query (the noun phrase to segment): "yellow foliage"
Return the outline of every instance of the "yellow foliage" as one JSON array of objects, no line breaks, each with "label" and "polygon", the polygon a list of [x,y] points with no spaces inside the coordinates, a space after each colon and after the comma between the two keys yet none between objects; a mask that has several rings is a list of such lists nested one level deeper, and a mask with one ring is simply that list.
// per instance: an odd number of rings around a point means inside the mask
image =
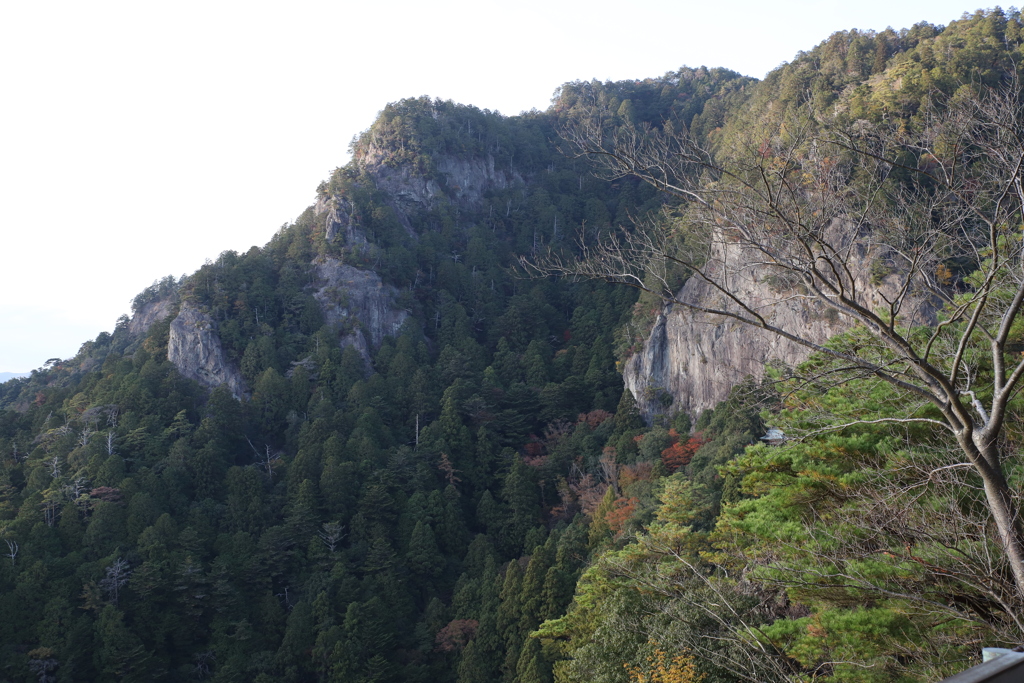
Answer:
[{"label": "yellow foliage", "polygon": [[663,649],[656,647],[653,653],[647,657],[646,664],[641,666],[635,666],[629,663],[623,664],[632,683],[700,683],[705,676],[697,673],[692,656],[684,653],[670,657]]}]

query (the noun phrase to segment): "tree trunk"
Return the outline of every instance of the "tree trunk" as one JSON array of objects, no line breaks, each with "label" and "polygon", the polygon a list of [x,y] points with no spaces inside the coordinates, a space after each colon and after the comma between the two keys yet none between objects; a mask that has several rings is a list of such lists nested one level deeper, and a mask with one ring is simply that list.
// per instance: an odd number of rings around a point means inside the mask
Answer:
[{"label": "tree trunk", "polygon": [[1015,507],[1009,487],[1002,473],[998,471],[980,472],[984,485],[987,502],[999,536],[999,540],[1011,569],[1020,599],[1024,601],[1024,536],[1022,532],[1018,512]]}]

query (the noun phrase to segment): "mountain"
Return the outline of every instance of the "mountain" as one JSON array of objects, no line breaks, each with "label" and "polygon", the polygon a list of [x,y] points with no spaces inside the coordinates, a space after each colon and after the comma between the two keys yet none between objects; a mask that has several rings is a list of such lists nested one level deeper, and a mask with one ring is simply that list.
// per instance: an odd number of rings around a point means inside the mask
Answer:
[{"label": "mountain", "polygon": [[[380,670],[396,680],[455,675],[463,641],[479,628],[476,648],[504,648],[567,604],[585,555],[585,525],[577,498],[595,495],[597,458],[611,436],[635,453],[632,422],[612,419],[623,393],[614,361],[615,332],[635,299],[633,292],[596,283],[527,280],[510,269],[516,255],[570,240],[575,225],[601,230],[662,205],[662,197],[634,180],[603,181],[556,150],[557,127],[584,96],[617,99],[624,116],[722,118],[703,106],[712,99],[733,97],[754,82],[726,70],[685,69],[639,83],[565,85],[551,110],[509,117],[423,97],[390,104],[353,146],[353,160],[318,187],[317,201],[266,245],[241,254],[228,251],[181,281],[166,277],[134,299],[132,316],[85,345],[80,353],[3,390],[4,536],[19,548],[4,570],[3,670],[9,677],[50,666],[72,679],[102,680],[116,671],[184,679],[205,667],[222,679],[331,676],[346,681]],[[495,630],[507,562],[534,554],[522,567],[539,591],[552,570],[546,604],[534,606],[513,633]],[[40,609],[68,626],[42,633]],[[502,665],[495,649],[480,666],[497,672]]]},{"label": "mountain", "polygon": [[[696,327],[648,296],[603,282],[527,277],[516,260],[553,251],[578,255],[577,233],[585,244],[670,206],[669,198],[634,177],[601,178],[587,159],[565,155],[560,132],[596,105],[611,113],[607,131],[675,125],[723,156],[754,122],[813,104],[865,119],[914,116],[923,98],[966,82],[997,83],[1020,49],[1020,16],[991,10],[942,28],[923,24],[901,32],[840,32],[759,82],[723,68],[687,68],[638,81],[566,83],[547,109],[511,117],[425,96],[389,104],[352,145],[352,160],[316,187],[316,201],[262,247],[220,254],[190,276],[162,279],[135,298],[131,313],[71,357],[0,389],[0,603],[0,674],[5,680],[446,681],[638,681],[659,665],[682,681],[689,665],[712,681],[739,680],[728,664],[749,644],[693,606],[716,601],[697,579],[665,584],[697,563],[743,579],[725,595],[776,629],[776,660],[826,676],[794,634],[817,633],[801,619],[837,615],[819,594],[807,598],[749,572],[736,549],[763,541],[728,512],[748,500],[770,466],[743,461],[745,448],[765,433],[763,407],[778,406],[778,394],[758,382],[773,354],[795,364],[806,358],[741,329]],[[933,641],[901,627],[921,624],[892,603],[858,596],[842,612],[853,622],[867,604],[879,640],[844,645],[848,661],[899,657],[910,677],[954,669],[980,631],[938,624]],[[722,655],[692,658],[696,633]],[[680,278],[686,296],[708,296]],[[977,623],[1000,611],[984,603]],[[822,341],[843,329],[820,325]]]},{"label": "mountain", "polygon": [[[900,33],[890,29],[880,33],[840,32],[770,74],[716,134],[711,143],[724,152],[742,148],[742,137],[768,121],[781,121],[801,106],[829,112],[838,120],[881,121],[894,116],[912,120],[931,98],[951,94],[971,83],[993,86],[1014,70],[1015,22],[1006,22],[1000,13],[980,14],[942,29],[922,23]],[[777,359],[793,366],[810,355],[807,348],[734,322],[708,324],[679,307],[652,305],[645,314],[636,317],[637,329],[642,330],[623,369],[624,379],[648,421],[665,412],[686,411],[694,418],[727,397],[731,388],[748,375],[760,378],[767,363]],[[815,342],[823,343],[843,328],[834,321],[814,316],[793,301],[785,302],[764,280],[736,283],[746,297],[766,303],[778,299],[782,304],[774,309],[781,325],[794,329],[809,329]],[[870,271],[878,257],[864,249],[856,276],[862,290],[874,290],[872,306],[877,306],[894,293],[895,278],[880,278]],[[693,279],[680,289],[679,298],[703,305],[714,301],[715,292]],[[921,310],[919,317],[926,321],[935,311]]]},{"label": "mountain", "polygon": [[6,382],[12,379],[27,377],[30,373],[20,373],[4,372],[0,372],[0,383]]}]

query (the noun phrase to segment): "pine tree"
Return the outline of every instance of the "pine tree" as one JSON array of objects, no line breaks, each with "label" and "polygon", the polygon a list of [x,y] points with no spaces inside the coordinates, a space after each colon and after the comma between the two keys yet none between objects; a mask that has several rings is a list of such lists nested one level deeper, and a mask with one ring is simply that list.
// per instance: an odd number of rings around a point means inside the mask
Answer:
[{"label": "pine tree", "polygon": [[521,458],[517,458],[505,478],[501,493],[502,499],[510,514],[504,526],[502,538],[505,549],[511,554],[522,552],[527,533],[537,525],[540,519],[540,508],[539,493],[535,481],[536,472],[524,463]]},{"label": "pine tree", "polygon": [[476,519],[478,524],[486,530],[488,535],[493,538],[498,538],[500,534],[503,517],[499,505],[494,499],[489,490],[485,490],[481,496],[476,511]]},{"label": "pine tree", "polygon": [[630,390],[627,387],[623,392],[615,412],[615,433],[620,434],[635,430],[642,429],[644,425],[635,400]]},{"label": "pine tree", "polygon": [[519,656],[525,634],[521,629],[523,597],[522,592],[522,572],[517,561],[508,563],[499,597],[500,603],[497,610],[496,628],[502,642],[505,655],[502,671],[502,680],[511,683],[514,679]]},{"label": "pine tree", "polygon": [[458,683],[492,683],[500,678],[500,670],[504,648],[504,641],[499,626],[499,617],[501,600],[500,595],[504,586],[504,579],[498,573],[493,563],[489,561],[479,583],[480,609],[476,634],[463,652],[458,667]]},{"label": "pine tree", "polygon": [[123,613],[112,605],[107,605],[100,613],[96,626],[96,633],[99,645],[94,654],[95,663],[102,676],[99,680],[104,682],[123,681],[144,681],[151,680],[148,672],[150,658],[143,644],[132,630],[125,625]]},{"label": "pine tree", "polygon": [[538,545],[534,550],[523,577],[521,591],[523,596],[522,600],[520,630],[524,633],[529,633],[536,629],[543,619],[544,605],[543,587],[547,572],[554,559],[555,552],[556,534],[552,534],[543,545]]},{"label": "pine tree", "polygon": [[421,521],[416,523],[409,542],[409,546],[406,555],[406,564],[412,572],[426,579],[436,579],[444,569],[445,561],[439,550],[432,530],[429,524],[425,524]]},{"label": "pine tree", "polygon": [[521,651],[516,667],[515,683],[551,683],[551,667],[544,658],[541,649],[540,644],[536,638],[527,637]]},{"label": "pine tree", "polygon": [[498,341],[497,347],[492,365],[499,379],[504,387],[510,387],[513,383],[521,381],[523,377],[517,356],[512,350],[506,337],[501,337]]},{"label": "pine tree", "polygon": [[469,431],[463,422],[459,409],[459,404],[463,388],[460,382],[457,382],[445,390],[442,400],[442,408],[439,420],[441,427],[441,435],[444,441],[442,448],[446,448],[451,451],[449,455],[456,464],[460,466],[468,455],[472,444],[472,439]]},{"label": "pine tree", "polygon": [[612,486],[608,486],[600,504],[594,513],[589,532],[589,542],[591,549],[597,549],[609,543],[612,537],[612,532],[611,527],[606,519],[609,512],[614,510],[617,497]]},{"label": "pine tree", "polygon": [[311,663],[308,654],[315,644],[315,636],[312,610],[308,602],[301,599],[293,608],[287,619],[286,630],[277,654],[276,660],[280,666],[292,666],[303,672],[309,672]]},{"label": "pine tree", "polygon": [[548,382],[549,374],[542,343],[538,340],[532,340],[522,358],[523,373],[526,379],[527,384],[532,387],[542,387]]},{"label": "pine tree", "polygon": [[454,558],[459,558],[466,552],[466,548],[469,542],[469,533],[463,518],[463,511],[461,501],[461,496],[454,484],[450,484],[445,487],[442,495],[443,503],[442,513],[437,525],[437,539],[445,555]]}]

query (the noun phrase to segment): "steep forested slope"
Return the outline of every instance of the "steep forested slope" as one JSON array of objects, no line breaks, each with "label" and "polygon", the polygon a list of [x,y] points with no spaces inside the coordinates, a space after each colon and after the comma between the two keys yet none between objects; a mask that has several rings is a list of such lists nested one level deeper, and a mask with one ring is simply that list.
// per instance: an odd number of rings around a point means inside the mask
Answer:
[{"label": "steep forested slope", "polygon": [[[779,680],[908,681],[937,680],[976,662],[981,645],[1021,642],[1020,593],[984,493],[984,482],[947,432],[911,419],[898,429],[883,424],[893,417],[940,415],[880,380],[841,378],[843,361],[832,364],[804,348],[801,368],[756,369],[770,380],[766,387],[712,387],[726,403],[703,413],[690,442],[664,456],[690,461],[685,471],[661,482],[656,520],[623,545],[601,555],[582,578],[567,616],[547,623],[536,633],[565,659],[556,664],[556,680],[635,680],[662,670],[688,681],[686,652],[706,680]],[[995,10],[967,16],[945,28],[920,25],[900,33],[840,33],[768,76],[710,141],[719,160],[762,159],[771,167],[774,142],[796,129],[807,131],[808,147],[790,151],[811,158],[832,138],[852,130],[888,130],[890,141],[915,140],[945,120],[968,121],[1020,138],[1020,124],[985,124],[979,114],[997,93],[1011,93],[1005,111],[1019,113],[1020,16]],[[702,351],[723,348],[767,360],[772,354],[746,327],[711,317],[699,321],[692,334],[667,338],[680,365],[649,361],[683,379],[675,385],[626,365],[645,412],[657,421],[664,408],[698,390],[686,376],[720,373],[731,358]],[[981,251],[948,252],[934,269],[951,293],[938,326],[921,317],[908,336],[924,339],[954,319],[954,308],[979,296],[982,271],[1006,245],[1020,244],[1016,233]],[[937,213],[928,182],[909,190],[911,176],[928,174],[935,157],[979,143],[962,133],[901,158],[909,160],[888,188],[878,186],[877,201],[890,210],[909,193]],[[1001,440],[1009,497],[1018,498],[1023,484],[1019,467],[1021,403],[1012,400]],[[742,449],[749,410],[801,440]],[[876,339],[866,325],[833,337],[827,348],[852,356]],[[972,354],[972,372],[986,398],[997,385],[1001,351],[991,361]],[[709,436],[699,429],[717,423],[740,436],[727,446],[698,443]],[[849,266],[879,268],[860,282],[877,288],[889,274],[880,261],[857,263],[854,257]],[[967,331],[959,338],[962,348],[991,349],[990,338]],[[990,205],[976,182],[965,195],[977,210]],[[764,279],[760,293],[806,294]],[[655,306],[657,326],[686,311]],[[744,291],[737,294],[745,302],[770,301],[770,297]],[[866,178],[851,175],[845,188],[854,195]],[[662,342],[656,334],[646,340],[644,354]],[[1017,204],[1007,225],[1019,225],[1021,210]],[[983,410],[967,422],[983,426],[987,415]],[[1003,316],[1009,331],[1012,309]]]},{"label": "steep forested slope", "polygon": [[[623,391],[613,358],[614,335],[635,299],[630,292],[597,284],[518,279],[508,268],[514,255],[565,239],[582,223],[600,231],[660,205],[658,194],[634,181],[604,183],[554,149],[558,110],[508,118],[460,105],[423,98],[391,104],[354,144],[354,161],[320,185],[317,202],[263,248],[222,255],[179,283],[166,278],[135,299],[134,317],[83,346],[78,356],[3,386],[3,536],[11,545],[3,567],[2,675],[24,680],[50,671],[59,680],[309,680],[415,680],[437,678],[487,680],[525,666],[545,666],[532,649],[518,662],[527,633],[566,606],[589,546],[583,509],[597,494],[602,447],[641,425],[612,417]],[[619,100],[622,117],[699,116],[709,100],[750,81],[727,71],[685,70],[643,83],[566,85],[558,106],[570,109],[576,89]]]},{"label": "steep forested slope", "polygon": [[[577,230],[591,240],[662,207],[666,199],[636,179],[601,180],[585,162],[558,153],[559,126],[595,103],[614,113],[609,125],[672,123],[723,154],[756,121],[811,103],[853,117],[912,116],[932,90],[999,81],[1019,49],[1020,18],[992,11],[943,27],[836,35],[759,82],[722,69],[686,69],[642,81],[564,84],[547,111],[504,117],[468,106],[420,98],[393,103],[353,144],[353,160],[317,187],[316,202],[262,248],[222,254],[183,280],[164,279],[135,299],[132,316],[83,346],[77,356],[0,386],[0,609],[0,676],[7,680],[420,681],[641,681],[657,665],[686,681],[689,649],[706,680],[738,680],[734,663],[759,646],[795,674],[825,675],[831,625],[871,603],[865,629],[880,636],[842,643],[848,660],[899,661],[907,676],[953,660],[979,629],[954,625],[928,641],[916,616],[864,593],[838,601],[830,590],[787,593],[785,580],[749,572],[772,542],[765,529],[794,511],[775,497],[753,514],[770,476],[793,474],[797,501],[833,470],[798,463],[801,453],[756,450],[737,463],[734,458],[765,432],[760,410],[778,406],[774,392],[749,381],[696,421],[670,410],[675,397],[653,390],[639,400],[661,402],[654,425],[645,425],[616,365],[641,346],[658,307],[629,290],[599,283],[525,278],[510,266],[549,245],[571,251]],[[736,615],[771,630],[771,648],[736,636]],[[864,462],[877,467],[880,439],[854,443]],[[729,598],[732,612],[717,619],[695,606]],[[718,654],[697,651],[693,644],[711,636]],[[720,570],[742,582],[711,584]]]}]

